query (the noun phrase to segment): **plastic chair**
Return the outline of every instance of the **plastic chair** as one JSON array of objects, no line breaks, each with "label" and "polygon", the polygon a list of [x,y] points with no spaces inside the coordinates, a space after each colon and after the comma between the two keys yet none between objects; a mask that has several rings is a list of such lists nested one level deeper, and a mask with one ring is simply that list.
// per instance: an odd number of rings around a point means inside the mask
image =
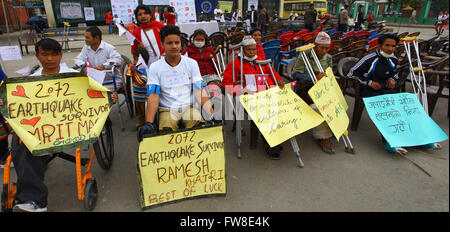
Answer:
[{"label": "plastic chair", "polygon": [[[291,60],[292,60],[298,56],[298,53],[296,52],[296,48],[294,48],[289,51],[286,52],[282,51],[278,52],[278,54],[274,63],[274,67],[277,72],[280,73],[280,65],[287,66]],[[282,58],[285,57],[284,59]]]},{"label": "plastic chair", "polygon": [[279,48],[282,42],[282,40],[276,39],[268,41],[267,41],[261,44],[263,47],[264,48],[273,47],[277,47]]},{"label": "plastic chair", "polygon": [[273,66],[273,62],[275,59],[277,54],[280,50],[280,47],[278,46],[274,47],[266,47],[265,46],[264,51],[266,58],[267,59],[268,59],[272,60],[272,64]]}]

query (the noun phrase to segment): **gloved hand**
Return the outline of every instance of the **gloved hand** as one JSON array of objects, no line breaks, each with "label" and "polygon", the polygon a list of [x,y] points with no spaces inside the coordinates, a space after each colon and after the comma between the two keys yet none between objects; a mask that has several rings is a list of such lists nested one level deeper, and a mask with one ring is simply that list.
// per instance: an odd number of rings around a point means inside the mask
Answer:
[{"label": "gloved hand", "polygon": [[156,131],[156,125],[152,124],[154,123],[147,123],[139,127],[137,132],[138,142],[141,142],[145,134],[150,134]]}]

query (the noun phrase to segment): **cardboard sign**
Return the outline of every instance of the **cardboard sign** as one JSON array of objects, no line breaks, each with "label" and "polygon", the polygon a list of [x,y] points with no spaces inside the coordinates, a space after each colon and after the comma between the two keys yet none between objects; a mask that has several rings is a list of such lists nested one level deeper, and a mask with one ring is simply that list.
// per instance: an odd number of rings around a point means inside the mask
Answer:
[{"label": "cardboard sign", "polygon": [[347,129],[349,123],[349,119],[346,110],[348,106],[343,98],[343,95],[339,86],[333,75],[328,74],[317,82],[308,92],[309,95],[315,104],[317,108],[326,121],[331,130],[336,138],[338,140]]},{"label": "cardboard sign", "polygon": [[262,92],[240,96],[240,101],[243,106],[271,147],[278,145],[287,140],[295,136],[321,124],[324,120],[319,114],[312,109],[296,94],[292,90],[289,84],[286,84],[284,88],[282,89],[275,87]]},{"label": "cardboard sign", "polygon": [[140,184],[142,209],[165,203],[199,196],[221,194],[226,194],[225,167],[225,158],[223,134],[223,130],[222,126],[217,126],[202,129],[192,130],[145,138],[139,145],[138,158],[138,177]]},{"label": "cardboard sign", "polygon": [[415,95],[411,93],[399,93],[395,94],[387,94],[373,97],[363,98],[368,114],[378,129],[389,143],[393,147],[403,147],[424,145],[436,142],[440,142],[448,139],[448,137],[445,133],[428,115],[424,110],[423,107]]},{"label": "cardboard sign", "polygon": [[0,87],[0,96],[5,104],[0,109],[2,114],[33,155],[45,155],[80,146],[84,144],[94,143],[97,139],[109,114],[111,105],[110,94],[107,89],[92,79],[79,73],[67,73],[63,74],[48,75],[35,77],[21,77],[5,79]]}]

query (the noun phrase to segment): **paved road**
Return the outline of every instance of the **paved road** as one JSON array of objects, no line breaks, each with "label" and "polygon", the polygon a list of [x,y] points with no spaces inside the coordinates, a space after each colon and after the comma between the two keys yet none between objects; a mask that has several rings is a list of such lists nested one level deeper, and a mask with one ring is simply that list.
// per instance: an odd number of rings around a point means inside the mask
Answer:
[{"label": "paved road", "polygon": [[[442,143],[443,151],[427,151],[430,156],[409,148],[408,157],[418,163],[433,176],[430,177],[401,157],[385,152],[378,131],[364,111],[358,131],[350,131],[350,137],[357,151],[356,155],[345,153],[343,143],[332,142],[338,152],[334,155],[328,155],[320,151],[310,132],[306,132],[296,137],[300,147],[305,168],[297,168],[297,160],[289,144],[285,142],[281,160],[269,160],[261,146],[254,150],[249,149],[249,137],[244,137],[243,150],[243,159],[236,159],[235,139],[231,129],[231,123],[227,123],[225,131],[227,186],[227,195],[223,197],[211,197],[184,201],[147,210],[153,212],[179,211],[183,212],[196,211],[281,211],[285,212],[304,211],[449,211],[449,145],[448,140]],[[125,121],[126,131],[120,132],[116,105],[111,112],[113,124],[116,155],[112,168],[108,171],[103,171],[95,161],[91,171],[98,182],[99,196],[95,211],[109,212],[114,211],[141,211],[139,200],[136,172],[137,152],[138,144],[136,138],[136,118]],[[46,183],[49,189],[48,208],[53,211],[84,211],[83,203],[77,200],[75,165],[60,159],[56,159],[50,163],[46,173]],[[440,99],[432,118],[449,135],[449,122],[447,116],[447,99]],[[13,72],[29,64],[38,64],[32,52],[24,56],[22,62],[4,62],[8,76],[14,76]],[[117,46],[119,52],[130,57],[130,51],[125,38],[106,35],[103,39]],[[75,49],[71,52],[65,52],[63,59],[69,66],[73,65],[73,59],[81,49]],[[353,98],[346,97],[350,107],[348,115],[352,116]],[[81,48],[82,42],[74,42],[70,47]],[[422,29],[424,35],[432,34],[432,29]],[[89,151],[83,151],[87,158]],[[6,41],[3,35],[0,41]],[[125,112],[124,117],[128,118]]]}]

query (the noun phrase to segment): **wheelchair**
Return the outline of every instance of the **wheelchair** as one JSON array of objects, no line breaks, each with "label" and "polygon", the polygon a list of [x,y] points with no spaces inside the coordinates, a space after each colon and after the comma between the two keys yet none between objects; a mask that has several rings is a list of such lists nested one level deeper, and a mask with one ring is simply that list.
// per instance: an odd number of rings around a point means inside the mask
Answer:
[{"label": "wheelchair", "polygon": [[[46,160],[47,164],[54,159],[58,157],[76,164],[77,188],[79,200],[84,201],[84,206],[86,210],[92,211],[95,207],[97,201],[98,191],[97,184],[95,179],[90,171],[95,156],[100,167],[104,170],[109,170],[112,165],[114,157],[114,143],[112,127],[112,123],[109,117],[108,117],[97,141],[93,142],[92,151],[90,158],[81,158],[81,147],[76,148],[76,153],[75,157],[64,152],[58,152],[47,155]],[[15,201],[17,190],[17,185],[11,182],[11,171],[12,153],[21,143],[20,138],[14,133],[11,143],[11,148],[4,167],[4,172],[1,199],[1,212],[7,212],[12,211]],[[83,175],[81,166],[87,167]],[[32,70],[36,71],[39,68],[35,66]]]}]

